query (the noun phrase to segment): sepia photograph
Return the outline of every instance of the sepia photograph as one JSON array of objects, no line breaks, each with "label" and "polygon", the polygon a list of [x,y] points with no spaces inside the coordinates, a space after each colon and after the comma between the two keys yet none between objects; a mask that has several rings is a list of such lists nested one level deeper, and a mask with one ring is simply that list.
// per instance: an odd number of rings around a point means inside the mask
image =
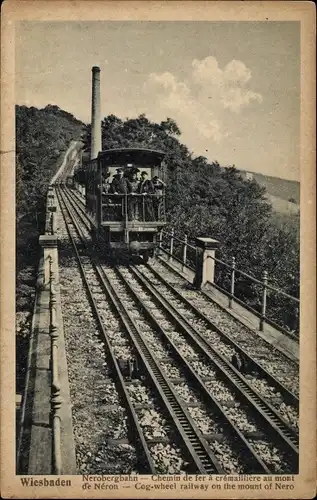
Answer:
[{"label": "sepia photograph", "polygon": [[[13,317],[2,330],[10,339],[10,382],[10,446],[16,489],[5,488],[12,496],[57,497],[142,498],[201,497],[293,498],[303,472],[313,497],[315,485],[315,353],[314,310],[305,299],[314,289],[314,220],[303,217],[313,213],[314,179],[312,134],[303,125],[303,33],[300,15],[267,18],[262,8],[260,17],[203,17],[203,9],[219,2],[184,2],[183,7],[201,4],[199,19],[155,16],[158,1],[140,9],[151,15],[117,15],[106,17],[62,16],[21,15],[14,23],[12,114],[10,140],[0,148],[12,172],[1,193],[11,194],[13,220],[7,217],[14,244],[5,260],[10,261]],[[314,10],[309,7],[306,14],[313,22]],[[109,7],[126,2],[99,2]],[[303,296],[304,278],[310,283]],[[275,2],[289,6],[302,2]],[[5,267],[2,251],[1,270]]]}]

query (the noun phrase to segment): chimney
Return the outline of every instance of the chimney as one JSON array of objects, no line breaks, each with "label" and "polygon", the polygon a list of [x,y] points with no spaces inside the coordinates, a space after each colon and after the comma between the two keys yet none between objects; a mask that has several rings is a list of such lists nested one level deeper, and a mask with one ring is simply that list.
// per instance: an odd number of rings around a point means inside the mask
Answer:
[{"label": "chimney", "polygon": [[101,136],[100,97],[100,68],[95,65],[92,69],[92,94],[91,133],[91,151],[90,158],[95,159],[98,155],[102,148],[101,143]]}]

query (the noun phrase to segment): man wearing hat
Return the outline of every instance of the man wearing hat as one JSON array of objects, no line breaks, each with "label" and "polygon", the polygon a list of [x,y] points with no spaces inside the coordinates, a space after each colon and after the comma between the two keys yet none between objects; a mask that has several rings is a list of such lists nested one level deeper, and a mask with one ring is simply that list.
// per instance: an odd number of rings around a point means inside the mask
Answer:
[{"label": "man wearing hat", "polygon": [[[145,171],[141,171],[141,178],[138,189],[139,193],[143,195],[154,195],[154,187],[152,181],[148,179],[148,173]],[[143,205],[143,216],[145,221],[154,220],[154,213],[153,209],[152,198],[148,196],[144,196]]]},{"label": "man wearing hat", "polygon": [[126,194],[129,192],[128,181],[124,176],[123,178],[123,171],[121,168],[117,168],[119,169],[116,169],[117,173],[114,177],[112,182],[111,185],[111,192],[114,194]]},{"label": "man wearing hat", "polygon": [[110,173],[108,171],[102,178],[102,194],[108,194],[110,190],[111,184],[109,182]]},{"label": "man wearing hat", "polygon": [[[139,218],[140,201],[138,196],[132,196],[129,201],[128,208],[129,221],[130,220],[138,220]],[[136,195],[138,191],[139,183],[138,175],[139,171],[139,169],[134,167],[130,170],[129,174],[129,178],[128,185],[129,191],[132,195]]]},{"label": "man wearing hat", "polygon": [[123,176],[123,172],[122,168],[116,168],[117,173],[112,180],[110,192],[115,195],[118,195],[113,197],[113,206],[115,210],[115,216],[116,220],[120,219],[121,221],[123,215],[124,199],[123,195],[128,194],[129,192],[129,182],[127,178]]},{"label": "man wearing hat", "polygon": [[154,189],[155,196],[153,198],[153,205],[155,213],[156,220],[160,220],[161,210],[163,203],[164,187],[165,189],[166,185],[157,175],[153,177],[152,182]]}]

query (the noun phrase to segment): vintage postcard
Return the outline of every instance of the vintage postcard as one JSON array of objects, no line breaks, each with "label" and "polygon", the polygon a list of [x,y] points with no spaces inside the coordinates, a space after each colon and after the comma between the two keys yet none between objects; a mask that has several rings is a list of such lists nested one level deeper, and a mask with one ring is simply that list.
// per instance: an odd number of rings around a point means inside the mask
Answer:
[{"label": "vintage postcard", "polygon": [[313,2],[201,1],[6,1],[2,4],[1,27],[1,491],[3,498],[313,498],[316,492],[316,362],[315,71],[315,8]]}]

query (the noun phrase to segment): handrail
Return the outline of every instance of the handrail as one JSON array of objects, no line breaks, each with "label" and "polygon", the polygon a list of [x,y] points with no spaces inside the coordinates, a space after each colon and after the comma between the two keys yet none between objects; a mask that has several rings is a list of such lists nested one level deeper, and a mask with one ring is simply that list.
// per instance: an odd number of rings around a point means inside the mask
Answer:
[{"label": "handrail", "polygon": [[55,274],[53,271],[53,261],[51,255],[49,258],[49,278],[50,300],[49,304],[50,312],[50,326],[49,328],[51,340],[51,396],[50,400],[51,406],[52,443],[52,473],[59,476],[62,472],[61,443],[61,408],[63,401],[61,395],[61,387],[59,379],[58,366],[58,342],[59,336],[57,318],[55,279]]},{"label": "handrail", "polygon": [[[262,332],[265,322],[272,323],[272,320],[268,318],[266,314],[267,304],[267,290],[271,290],[274,292],[283,296],[297,304],[300,304],[300,299],[289,294],[280,289],[279,289],[268,283],[268,276],[267,271],[264,271],[262,281],[245,272],[237,268],[235,258],[233,256],[231,264],[215,257],[216,256],[210,254],[206,257],[224,266],[230,270],[230,292],[224,291],[229,298],[229,308],[232,308],[234,299],[250,308],[248,303],[239,299],[235,295],[235,278],[237,273],[249,279],[262,287],[261,310],[259,314],[260,318],[260,323],[259,327]],[[196,246],[190,245],[188,242],[188,237],[185,233],[184,239],[175,235],[174,228],[172,228],[170,232],[162,229],[159,234],[159,249],[165,252],[169,256],[169,260],[175,259],[182,264],[183,269],[190,267],[187,262],[187,249],[189,248],[195,250],[196,254],[196,274],[198,271],[197,265],[200,266],[200,260],[197,253],[200,249]],[[175,255],[174,246],[174,240],[182,244],[182,256]],[[169,238],[169,242],[163,242],[163,235]],[[287,331],[281,325],[280,330]],[[213,283],[216,286],[222,288],[219,284]],[[180,250],[178,246],[178,252]]]},{"label": "handrail", "polygon": [[160,198],[164,198],[164,194],[152,193],[139,193],[135,192],[127,193],[113,193],[107,192],[109,193],[103,192],[100,194],[105,197],[113,197],[117,198],[119,197],[123,198],[126,196],[138,197],[143,198],[147,197]]},{"label": "handrail", "polygon": [[[283,291],[269,284],[266,284],[266,287],[288,298],[293,300],[298,303],[300,303],[300,299],[290,295]],[[187,248],[192,248],[193,250],[197,250],[195,246],[188,244],[186,238],[182,239],[178,237],[174,234],[163,230],[162,233],[173,238],[175,240],[183,244],[187,244]],[[246,277],[250,279],[256,283],[263,286],[264,282],[245,272],[235,267],[235,271]],[[232,269],[232,264],[225,262],[218,258],[208,255],[207,259],[209,258],[221,264],[230,269]]]},{"label": "handrail", "polygon": [[[162,230],[162,234],[164,234],[168,236],[172,236],[174,240],[175,240],[183,244],[185,243],[185,241],[178,237],[173,234],[169,233],[166,231]],[[186,239],[186,244],[187,248],[192,248],[190,249],[196,250],[196,247],[188,243]]]},{"label": "handrail", "polygon": [[[165,222],[165,206],[164,202],[165,196],[162,194],[154,193],[108,193],[102,192],[101,197],[102,221],[117,219],[125,221],[126,223],[135,220],[143,222]],[[113,213],[113,210],[117,207],[118,211]],[[121,207],[121,211],[119,214],[119,207]]]},{"label": "handrail", "polygon": [[[273,286],[269,284],[265,284],[266,288],[271,290],[284,296],[287,298],[288,298],[299,304],[300,303],[300,299],[297,298],[288,294],[280,289],[276,288]],[[246,277],[250,279],[256,283],[262,285],[263,287],[263,282],[244,272],[238,269],[236,269],[237,272]]]}]

